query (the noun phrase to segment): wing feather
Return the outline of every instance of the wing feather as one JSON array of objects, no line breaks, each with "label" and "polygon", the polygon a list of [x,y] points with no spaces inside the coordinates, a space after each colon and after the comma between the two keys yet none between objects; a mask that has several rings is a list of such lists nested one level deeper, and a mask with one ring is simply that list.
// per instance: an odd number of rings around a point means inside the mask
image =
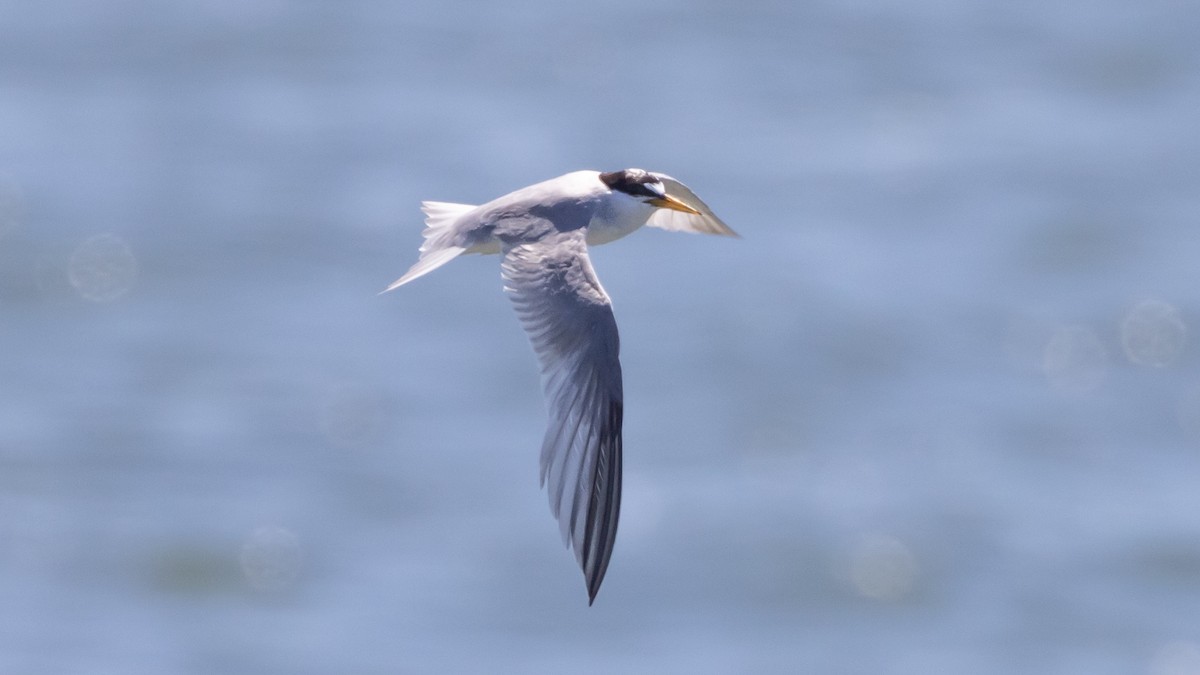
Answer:
[{"label": "wing feather", "polygon": [[609,298],[601,286],[588,258],[584,230],[551,233],[534,242],[517,243],[505,249],[502,271],[506,289],[540,362],[550,419],[541,450],[541,480],[567,546],[572,548],[585,576],[590,602],[594,600],[606,572],[615,541],[620,507],[623,399],[618,333]]}]

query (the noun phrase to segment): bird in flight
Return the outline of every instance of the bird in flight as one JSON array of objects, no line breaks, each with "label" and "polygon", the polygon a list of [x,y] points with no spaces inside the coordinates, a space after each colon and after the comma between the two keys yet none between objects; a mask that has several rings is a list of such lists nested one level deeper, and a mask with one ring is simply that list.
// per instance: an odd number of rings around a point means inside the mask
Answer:
[{"label": "bird in flight", "polygon": [[588,245],[607,244],[646,225],[672,231],[739,236],[684,184],[664,174],[634,168],[610,172],[577,171],[515,191],[479,206],[427,201],[421,205],[427,219],[418,261],[385,291],[390,291],[430,272],[462,254],[500,254],[504,287],[539,360],[549,419],[540,454],[540,477],[567,547],[572,548],[585,577],[590,606],[595,599],[611,558],[617,529],[621,494],[623,397],[618,334],[610,299],[597,278],[588,256]]}]

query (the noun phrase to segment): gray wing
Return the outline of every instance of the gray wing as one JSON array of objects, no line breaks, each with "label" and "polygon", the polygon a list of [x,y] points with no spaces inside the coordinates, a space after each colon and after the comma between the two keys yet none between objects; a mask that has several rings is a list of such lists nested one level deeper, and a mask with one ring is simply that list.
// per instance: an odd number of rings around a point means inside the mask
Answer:
[{"label": "gray wing", "polygon": [[685,184],[665,174],[650,172],[661,181],[667,194],[678,199],[684,203],[700,212],[699,216],[670,209],[656,209],[646,224],[650,226],[672,231],[721,235],[737,237],[737,233],[727,225],[698,197]]},{"label": "gray wing", "polygon": [[623,397],[618,333],[609,298],[601,286],[588,259],[584,229],[562,232],[552,231],[536,242],[510,245],[504,252],[502,275],[518,316],[539,359],[550,419],[541,450],[541,483],[547,487],[551,509],[559,523],[565,543],[573,549],[585,576],[590,602],[594,601],[610,560],[618,524],[621,487]]}]

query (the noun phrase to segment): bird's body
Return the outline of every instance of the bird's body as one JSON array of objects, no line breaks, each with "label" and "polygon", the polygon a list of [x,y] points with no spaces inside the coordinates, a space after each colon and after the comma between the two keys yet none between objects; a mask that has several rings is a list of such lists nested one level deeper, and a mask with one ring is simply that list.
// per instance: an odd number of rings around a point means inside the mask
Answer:
[{"label": "bird's body", "polygon": [[585,574],[590,600],[594,600],[612,553],[620,507],[623,399],[618,336],[609,298],[598,281],[587,254],[587,246],[612,242],[647,224],[665,229],[737,236],[683,184],[665,175],[630,169],[616,172],[577,171],[518,190],[479,206],[423,202],[427,227],[419,261],[387,290],[393,289],[427,273],[464,253],[503,254],[502,274],[508,294],[539,358],[550,417],[541,453],[541,477],[567,545],[572,548]]}]

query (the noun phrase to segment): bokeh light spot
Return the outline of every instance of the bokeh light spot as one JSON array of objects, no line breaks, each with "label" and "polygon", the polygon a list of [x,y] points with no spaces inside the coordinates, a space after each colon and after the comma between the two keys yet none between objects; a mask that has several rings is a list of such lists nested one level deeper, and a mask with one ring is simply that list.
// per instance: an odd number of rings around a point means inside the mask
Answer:
[{"label": "bokeh light spot", "polygon": [[72,253],[68,266],[68,278],[71,284],[83,298],[97,302],[110,302],[126,294],[134,285],[137,274],[137,262],[133,253],[123,240],[112,234],[101,234],[83,241]]},{"label": "bokeh light spot", "polygon": [[1120,329],[1122,346],[1128,359],[1138,365],[1153,367],[1164,367],[1175,361],[1183,350],[1186,339],[1187,328],[1178,310],[1170,304],[1159,300],[1144,300],[1131,309],[1122,320]]}]

